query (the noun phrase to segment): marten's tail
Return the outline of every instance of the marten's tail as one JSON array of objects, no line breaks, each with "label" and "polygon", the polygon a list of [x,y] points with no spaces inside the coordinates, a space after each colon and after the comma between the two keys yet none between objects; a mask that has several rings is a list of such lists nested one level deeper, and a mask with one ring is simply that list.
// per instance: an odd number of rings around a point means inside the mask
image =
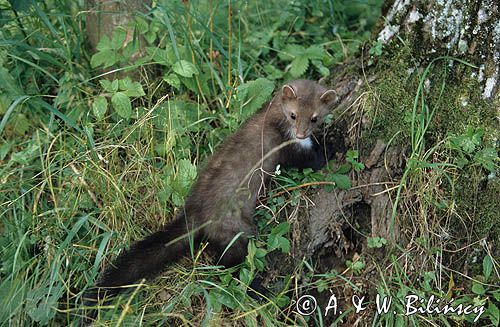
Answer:
[{"label": "marten's tail", "polygon": [[96,310],[91,308],[97,306],[100,301],[113,296],[124,290],[124,286],[132,284],[144,278],[151,278],[156,276],[168,265],[173,263],[187,254],[189,249],[190,239],[198,240],[201,232],[199,227],[198,229],[187,228],[187,223],[184,215],[179,215],[176,219],[159,231],[150,235],[134,244],[130,249],[118,256],[114,262],[107,267],[101,275],[95,287],[88,289],[83,296],[83,304],[85,308],[81,322],[81,325],[89,325],[95,318],[97,314]]}]

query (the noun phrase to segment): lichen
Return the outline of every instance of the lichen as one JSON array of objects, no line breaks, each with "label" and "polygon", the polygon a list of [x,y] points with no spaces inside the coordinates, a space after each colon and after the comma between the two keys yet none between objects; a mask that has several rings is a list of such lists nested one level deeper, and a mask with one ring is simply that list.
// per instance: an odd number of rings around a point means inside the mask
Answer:
[{"label": "lichen", "polygon": [[[456,62],[452,63],[444,60],[435,63],[430,69],[424,84],[425,105],[435,113],[425,137],[427,149],[439,144],[445,144],[444,140],[452,135],[463,135],[469,127],[484,130],[483,145],[491,147],[496,145],[497,124],[495,104],[484,98],[478,74],[482,73],[475,68]],[[387,142],[392,139],[392,145],[400,144],[409,145],[411,132],[411,114],[421,74],[425,66],[415,69],[413,48],[409,47],[410,41],[404,39],[403,45],[392,43],[385,51],[373,74],[378,77],[371,87],[376,94],[373,106],[367,108],[370,117],[371,129],[363,136],[365,148],[369,148],[377,138]],[[456,172],[454,180],[455,196],[451,196],[453,187],[447,188],[448,196],[456,202],[455,218],[469,217],[477,228],[476,235],[494,237],[500,236],[500,225],[498,219],[498,205],[492,204],[499,190],[498,175],[491,178],[478,166],[472,165]],[[450,150],[442,145],[439,151],[445,152]],[[453,152],[448,159],[453,162]],[[490,83],[486,77],[486,84]],[[456,230],[450,232],[461,233]]]},{"label": "lichen", "polygon": [[383,30],[380,32],[377,40],[383,44],[387,43],[395,34],[399,32],[399,26],[395,25],[390,25],[385,26]]},{"label": "lichen", "polygon": [[464,16],[463,3],[459,1],[447,0],[448,1],[438,0],[435,7],[431,10],[425,19],[426,28],[430,31],[433,40],[439,40],[443,41],[447,49],[452,49],[457,45],[465,29],[464,22]]},{"label": "lichen", "polygon": [[396,0],[388,12],[385,22],[384,27],[379,33],[377,40],[383,44],[385,44],[391,40],[394,35],[399,32],[400,26],[397,24],[391,24],[391,22],[399,20],[400,16],[404,14],[406,8],[410,2],[409,0]]},{"label": "lichen", "polygon": [[487,79],[485,85],[483,93],[483,97],[484,99],[488,99],[492,97],[493,95],[493,91],[495,87],[498,83],[498,68],[497,68],[494,74]]},{"label": "lichen", "polygon": [[409,1],[397,0],[389,10],[383,27],[378,34],[378,41],[388,45],[397,33],[409,30],[415,34],[414,46],[419,48],[419,53],[447,55],[451,53],[459,54],[478,66],[482,65],[482,69],[477,75],[478,81],[486,83],[480,86],[484,99],[492,99],[498,91],[500,58],[500,14],[498,1],[490,0],[483,0],[477,6],[473,3],[465,3],[459,0],[437,0],[429,7],[426,2],[420,3],[412,3],[411,8]]},{"label": "lichen", "polygon": [[413,8],[409,15],[407,22],[410,23],[414,23],[420,20],[421,17],[422,19],[422,15],[419,12],[417,8]]}]

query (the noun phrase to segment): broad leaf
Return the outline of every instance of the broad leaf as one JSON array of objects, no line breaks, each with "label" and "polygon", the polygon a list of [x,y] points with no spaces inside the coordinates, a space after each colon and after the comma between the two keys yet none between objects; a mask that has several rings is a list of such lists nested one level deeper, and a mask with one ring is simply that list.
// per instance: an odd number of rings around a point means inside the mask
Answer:
[{"label": "broad leaf", "polygon": [[258,109],[270,98],[274,89],[274,83],[264,78],[259,78],[259,79],[245,83],[237,87],[238,94],[237,94],[239,102],[242,107],[241,118],[245,119],[255,112]]},{"label": "broad leaf", "polygon": [[300,56],[298,57],[297,57],[292,61],[290,70],[290,74],[295,78],[302,76],[306,71],[309,65],[309,60],[307,56]]},{"label": "broad leaf", "polygon": [[169,84],[177,89],[179,89],[181,81],[180,81],[179,77],[175,74],[171,73],[172,74],[165,75],[163,76],[163,80]]},{"label": "broad leaf", "polygon": [[116,92],[111,99],[111,100],[113,107],[119,116],[126,119],[130,118],[132,113],[132,109],[130,100],[128,96],[121,92]]},{"label": "broad leaf", "polygon": [[99,120],[103,119],[104,116],[107,111],[108,105],[106,98],[103,96],[98,96],[94,101],[92,105],[93,112],[96,118]]},{"label": "broad leaf", "polygon": [[189,62],[184,60],[180,60],[175,63],[172,67],[173,71],[181,76],[186,77],[191,77],[194,75],[198,75],[199,73],[197,69],[193,64]]}]

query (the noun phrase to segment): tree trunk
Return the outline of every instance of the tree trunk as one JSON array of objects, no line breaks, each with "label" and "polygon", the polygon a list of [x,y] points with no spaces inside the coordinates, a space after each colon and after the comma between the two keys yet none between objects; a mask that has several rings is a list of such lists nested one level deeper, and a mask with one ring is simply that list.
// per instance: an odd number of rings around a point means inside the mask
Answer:
[{"label": "tree trunk", "polygon": [[[86,34],[90,44],[91,49],[91,53],[95,53],[98,45],[102,37],[106,35],[111,39],[113,33],[117,27],[122,27],[127,31],[127,35],[123,43],[122,48],[134,40],[134,30],[131,24],[134,20],[134,16],[139,12],[146,13],[151,8],[152,0],[143,1],[137,0],[118,1],[102,0],[87,0],[86,7],[89,12],[86,16],[87,20],[86,29]],[[133,60],[138,58],[145,54],[145,42],[139,34],[137,42],[139,42],[139,50],[129,59]],[[107,75],[109,79],[112,74]],[[120,75],[124,75],[122,71]]]},{"label": "tree trunk", "polygon": [[[431,184],[432,169],[424,170],[429,175],[411,175],[415,179],[409,183],[405,172],[411,173],[419,169],[410,170],[410,160],[421,159],[411,141],[411,132],[400,132],[410,129],[403,116],[411,115],[414,104],[419,114],[422,98],[431,110],[436,109],[425,138],[426,146],[421,155],[446,138],[447,133],[458,133],[468,123],[483,127],[494,134],[498,131],[500,44],[500,9],[497,1],[422,0],[418,1],[396,0],[385,4],[372,49],[378,47],[382,49],[382,54],[364,48],[352,62],[336,68],[326,83],[337,91],[340,98],[335,110],[338,116],[335,129],[330,129],[329,134],[349,149],[359,150],[359,161],[366,165],[363,171],[350,173],[352,189],[329,192],[320,188],[315,194],[306,194],[313,204],[299,211],[300,218],[292,217],[294,236],[293,257],[314,263],[315,273],[341,272],[364,292],[373,292],[375,283],[366,281],[380,278],[380,271],[388,277],[391,264],[384,265],[390,246],[379,249],[367,247],[367,237],[382,237],[402,249],[415,247],[415,237],[424,236],[437,243],[436,236],[456,232],[449,216],[444,223],[439,211],[425,204],[419,185],[427,185],[429,195],[452,194],[443,184]],[[356,261],[361,257],[367,265],[360,278],[356,278],[346,264],[346,260]],[[416,258],[407,275],[423,272],[428,259],[426,254]],[[352,290],[346,290],[346,283],[341,280],[328,287],[348,298],[352,295]],[[491,194],[499,189],[497,178],[492,178],[484,188]],[[467,274],[465,263],[451,260],[448,267],[460,266],[459,272]],[[317,306],[325,308],[331,294],[325,294]],[[441,161],[440,154],[436,152],[428,159],[432,164]],[[488,244],[493,251],[498,251],[498,241],[491,238]],[[343,321],[353,323],[365,313],[349,316]],[[470,225],[462,226],[467,234],[475,223],[469,221]],[[282,271],[283,265],[282,259],[276,270]],[[342,163],[345,156],[339,155],[337,162]],[[393,127],[395,133],[383,134]],[[398,197],[397,208],[393,211],[393,205]],[[326,318],[326,323],[332,322],[334,317]],[[496,142],[494,135],[488,141]],[[489,210],[500,210],[497,206]],[[450,195],[451,200],[459,202]]]}]

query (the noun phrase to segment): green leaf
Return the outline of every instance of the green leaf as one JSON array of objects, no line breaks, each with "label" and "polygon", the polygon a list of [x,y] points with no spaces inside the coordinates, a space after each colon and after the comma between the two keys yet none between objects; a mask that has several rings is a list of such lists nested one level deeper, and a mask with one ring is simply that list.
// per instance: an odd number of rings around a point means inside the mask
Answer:
[{"label": "green leaf", "polygon": [[12,96],[25,96],[26,92],[25,93],[22,87],[22,86],[23,85],[18,82],[18,77],[14,78],[8,70],[2,67],[0,67],[0,90],[3,90],[7,95]]},{"label": "green leaf", "polygon": [[483,274],[486,280],[488,280],[491,274],[493,268],[493,264],[492,259],[490,255],[486,255],[483,259]]},{"label": "green leaf", "polygon": [[118,88],[119,84],[117,80],[115,80],[112,82],[108,81],[110,80],[103,79],[98,81],[100,84],[106,92],[114,93],[118,91]]},{"label": "green leaf", "polygon": [[321,61],[317,60],[311,60],[312,63],[317,69],[320,74],[325,77],[330,75],[330,70],[326,67],[325,67]]},{"label": "green leaf", "polygon": [[181,88],[180,87],[181,82],[179,78],[176,74],[170,73],[172,74],[165,75],[163,76],[163,80],[169,84],[177,89]]},{"label": "green leaf", "polygon": [[181,76],[186,77],[188,78],[193,76],[194,75],[198,75],[199,73],[196,67],[191,63],[187,61],[183,60],[178,60],[172,67],[173,71]]},{"label": "green leaf", "polygon": [[367,244],[369,248],[380,248],[387,244],[387,240],[385,238],[379,237],[369,237],[367,240]]},{"label": "green leaf", "polygon": [[298,56],[292,61],[290,70],[290,74],[295,78],[297,78],[303,75],[306,71],[309,65],[309,60],[307,56]]},{"label": "green leaf", "polygon": [[488,148],[484,148],[477,152],[475,156],[475,161],[483,166],[483,167],[491,172],[495,172],[495,162],[498,158],[497,152],[495,148],[489,147]]},{"label": "green leaf", "polygon": [[268,253],[265,249],[261,248],[257,248],[255,253],[255,257],[258,258],[264,258],[267,254]]},{"label": "green leaf", "polygon": [[239,278],[242,283],[246,285],[248,285],[251,283],[252,279],[252,275],[250,270],[246,268],[241,268],[239,274]]},{"label": "green leaf", "polygon": [[114,30],[114,31],[112,35],[112,39],[110,43],[111,50],[112,49],[113,49],[117,50],[123,47],[126,38],[127,32],[124,28],[119,27]]},{"label": "green leaf", "polygon": [[351,260],[347,260],[346,262],[346,266],[352,270],[358,276],[365,267],[365,263],[360,260],[353,262]]},{"label": "green leaf", "polygon": [[304,47],[300,45],[294,44],[287,44],[287,46],[278,54],[281,60],[291,60],[299,56],[302,56],[305,52],[306,51]]},{"label": "green leaf", "polygon": [[340,166],[335,173],[338,174],[344,174],[348,173],[351,169],[351,165],[349,164],[344,164]]},{"label": "green leaf", "polygon": [[30,125],[30,120],[22,113],[17,113],[12,119],[12,128],[15,134],[18,135],[24,135],[30,129],[31,123]]},{"label": "green leaf", "polygon": [[107,99],[103,96],[98,96],[94,101],[92,105],[93,112],[96,118],[99,120],[103,119],[108,107]]},{"label": "green leaf", "polygon": [[185,159],[181,159],[178,164],[178,173],[177,180],[178,178],[181,182],[182,187],[186,190],[186,195],[192,183],[196,178],[197,174],[196,166],[192,164],[189,160]]},{"label": "green leaf", "polygon": [[463,135],[457,138],[462,149],[467,153],[472,153],[480,143],[477,139],[472,136],[470,137]]},{"label": "green leaf", "polygon": [[97,45],[96,48],[97,51],[111,50],[111,42],[110,38],[106,35],[103,35]]},{"label": "green leaf", "polygon": [[119,81],[119,89],[124,91],[123,93],[130,97],[135,97],[144,96],[145,94],[143,90],[142,85],[138,82],[134,82],[128,77],[125,78]]},{"label": "green leaf", "polygon": [[472,290],[472,292],[476,294],[481,295],[485,294],[486,291],[482,285],[478,283],[473,283]]},{"label": "green leaf", "polygon": [[349,179],[348,176],[340,174],[332,174],[328,176],[330,181],[335,182],[336,186],[341,189],[347,189],[351,188],[351,184]]},{"label": "green leaf", "polygon": [[257,79],[243,84],[237,87],[237,95],[241,108],[242,106],[241,117],[243,120],[247,118],[263,105],[270,97],[274,89],[274,82],[271,81],[264,78],[259,78]]},{"label": "green leaf", "polygon": [[106,50],[100,51],[94,54],[91,58],[91,67],[94,68],[103,65],[104,69],[113,65],[118,61],[118,57],[115,51],[110,49]]},{"label": "green leaf", "polygon": [[277,297],[273,300],[276,305],[281,308],[283,308],[290,303],[290,299],[288,296],[281,294],[283,295],[281,295]]},{"label": "green leaf", "polygon": [[132,113],[132,109],[130,100],[128,96],[121,92],[117,92],[112,96],[111,100],[113,107],[119,116],[126,119],[130,118]]},{"label": "green leaf", "polygon": [[290,251],[290,241],[282,236],[279,236],[277,237],[278,241],[278,248],[281,249],[282,253],[289,253]]},{"label": "green leaf", "polygon": [[226,290],[216,289],[215,289],[211,291],[211,294],[214,294],[214,299],[218,302],[229,308],[234,310],[235,309],[239,306],[237,301],[236,300],[233,295]]},{"label": "green leaf", "polygon": [[500,313],[498,308],[490,299],[488,306],[488,310],[487,310],[489,314],[490,320],[492,322],[493,326],[498,326],[500,321]]},{"label": "green leaf", "polygon": [[288,222],[283,222],[285,223],[281,223],[277,226],[273,228],[271,233],[275,235],[283,235],[289,231],[290,225]]},{"label": "green leaf", "polygon": [[326,53],[323,47],[318,45],[314,45],[305,50],[305,55],[310,59],[319,59],[317,60],[323,59]]},{"label": "green leaf", "polygon": [[8,142],[6,142],[1,145],[0,146],[0,161],[5,159],[5,158],[10,151],[12,144]]}]

